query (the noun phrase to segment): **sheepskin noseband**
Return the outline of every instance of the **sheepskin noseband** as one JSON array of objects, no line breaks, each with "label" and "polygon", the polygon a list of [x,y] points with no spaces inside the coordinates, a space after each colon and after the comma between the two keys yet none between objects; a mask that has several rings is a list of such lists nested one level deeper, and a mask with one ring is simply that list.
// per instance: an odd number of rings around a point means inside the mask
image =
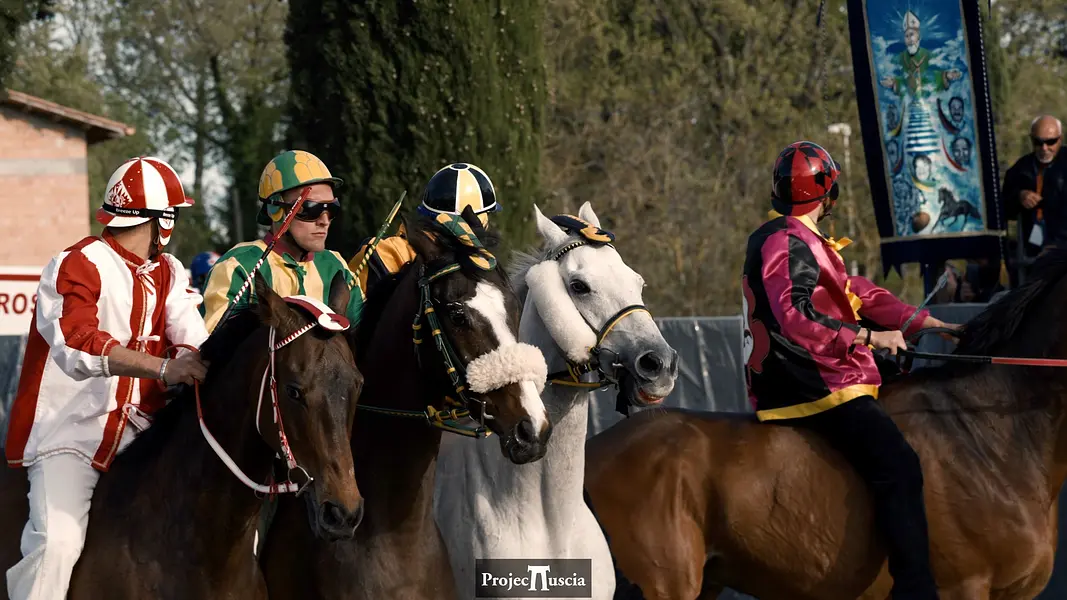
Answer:
[{"label": "sheepskin noseband", "polygon": [[466,376],[469,387],[474,393],[484,393],[501,388],[509,384],[515,384],[527,381],[534,383],[539,394],[543,391],[547,377],[547,366],[542,353],[538,348],[526,343],[517,343],[500,347],[473,360],[466,368]]},{"label": "sheepskin noseband", "polygon": [[530,268],[525,278],[529,289],[528,296],[532,299],[539,314],[548,331],[567,359],[576,364],[586,363],[591,359],[590,350],[597,342],[596,334],[585,321],[567,292],[556,261],[545,261]]}]

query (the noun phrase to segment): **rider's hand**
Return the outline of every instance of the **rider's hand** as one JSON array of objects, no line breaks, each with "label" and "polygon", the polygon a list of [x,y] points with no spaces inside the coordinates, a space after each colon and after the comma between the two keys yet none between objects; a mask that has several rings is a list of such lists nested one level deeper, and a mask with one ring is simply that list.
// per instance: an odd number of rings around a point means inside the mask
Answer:
[{"label": "rider's hand", "polygon": [[207,373],[208,364],[200,359],[199,353],[188,352],[170,361],[167,365],[164,375],[164,383],[169,386],[176,385],[180,383],[191,385],[196,381],[203,381]]},{"label": "rider's hand", "polygon": [[890,354],[895,356],[898,350],[905,350],[907,349],[902,332],[898,330],[890,331],[872,331],[870,337],[870,344],[876,349],[888,349]]},{"label": "rider's hand", "polygon": [[1033,209],[1042,201],[1042,197],[1034,191],[1025,190],[1020,193],[1020,197],[1021,203],[1025,209]]},{"label": "rider's hand", "polygon": [[[959,324],[944,322],[934,317],[930,316],[925,319],[922,325],[922,329],[939,328],[949,329],[958,332],[963,329],[963,325]],[[940,332],[938,335],[944,339],[953,342],[957,341],[958,337],[946,332]]]}]

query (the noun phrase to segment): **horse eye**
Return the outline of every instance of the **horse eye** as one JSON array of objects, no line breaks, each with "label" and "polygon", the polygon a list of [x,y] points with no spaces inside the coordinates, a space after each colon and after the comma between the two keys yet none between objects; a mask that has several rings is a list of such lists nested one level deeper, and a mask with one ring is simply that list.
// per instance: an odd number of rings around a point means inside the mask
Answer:
[{"label": "horse eye", "polygon": [[591,291],[588,285],[584,282],[580,280],[573,280],[570,284],[570,288],[574,293],[579,294],[586,294]]},{"label": "horse eye", "polygon": [[303,396],[301,390],[296,386],[289,383],[286,387],[286,393],[289,398],[293,400],[302,404],[306,404]]}]

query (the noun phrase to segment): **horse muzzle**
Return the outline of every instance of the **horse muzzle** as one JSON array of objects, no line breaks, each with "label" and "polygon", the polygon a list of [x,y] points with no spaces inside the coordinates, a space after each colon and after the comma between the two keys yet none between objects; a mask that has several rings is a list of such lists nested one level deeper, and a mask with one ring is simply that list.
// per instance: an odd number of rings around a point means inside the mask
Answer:
[{"label": "horse muzzle", "polygon": [[328,542],[349,540],[353,538],[357,529],[361,522],[364,514],[364,500],[360,498],[354,510],[349,511],[340,503],[330,500],[317,504],[309,493],[306,498],[310,521],[317,537]]}]

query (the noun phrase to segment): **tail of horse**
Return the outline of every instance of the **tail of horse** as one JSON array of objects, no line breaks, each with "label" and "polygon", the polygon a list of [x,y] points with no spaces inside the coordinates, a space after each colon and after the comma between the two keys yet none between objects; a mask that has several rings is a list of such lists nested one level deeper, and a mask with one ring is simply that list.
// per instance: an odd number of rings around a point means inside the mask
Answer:
[{"label": "tail of horse", "polygon": [[[615,572],[616,580],[616,585],[613,600],[645,600],[643,594],[638,586],[628,580],[618,567],[614,555],[612,555],[613,568]],[[587,491],[583,489],[583,498],[592,513],[596,518],[596,511],[592,504],[591,499]],[[609,538],[607,531],[599,523],[599,519],[597,519],[600,528],[606,539]]]}]

